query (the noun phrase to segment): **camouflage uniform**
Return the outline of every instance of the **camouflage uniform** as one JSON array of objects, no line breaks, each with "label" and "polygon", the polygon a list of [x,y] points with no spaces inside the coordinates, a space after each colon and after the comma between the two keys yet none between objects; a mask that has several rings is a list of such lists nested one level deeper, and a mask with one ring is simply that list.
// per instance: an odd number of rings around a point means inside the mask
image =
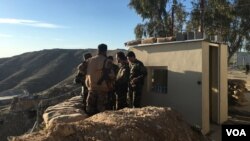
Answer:
[{"label": "camouflage uniform", "polygon": [[115,89],[116,93],[117,100],[116,104],[117,102],[116,108],[117,110],[121,109],[125,107],[127,107],[127,95],[128,89],[129,77],[130,71],[128,63],[122,63],[119,69],[118,73],[116,77]]},{"label": "camouflage uniform", "polygon": [[83,107],[85,111],[86,109],[86,101],[88,94],[88,90],[85,83],[85,80],[87,72],[87,60],[85,60],[80,64],[78,66],[78,73],[81,73],[83,77],[82,80],[83,80],[81,84],[82,84],[82,88],[81,95],[83,99]]},{"label": "camouflage uniform", "polygon": [[[129,106],[132,107],[139,107],[142,105],[140,104],[141,100],[142,90],[144,82],[144,79],[147,74],[146,68],[144,66],[142,62],[136,59],[133,63],[130,63],[130,70],[129,85],[128,102]],[[136,79],[136,81],[132,81],[135,79]]]},{"label": "camouflage uniform", "polygon": [[[108,93],[108,97],[107,108],[109,110],[115,110],[116,106],[116,102],[115,87],[114,89],[115,85],[115,81],[113,81],[112,87]],[[116,64],[112,64],[112,70],[114,71],[115,75],[116,76],[118,72],[119,68]]]},{"label": "camouflage uniform", "polygon": [[97,113],[102,112],[106,110],[107,98],[107,91],[95,90],[90,90],[88,94],[87,100],[87,104],[86,109],[87,114],[92,115],[93,115]]},{"label": "camouflage uniform", "polygon": [[[114,73],[111,68],[112,66],[112,62],[107,59],[106,56],[102,55],[96,55],[88,60],[88,65],[86,79],[86,85],[88,89],[89,93],[88,94],[87,101],[86,110],[89,115],[92,115],[96,113],[104,111],[106,108],[108,92],[109,92],[111,88],[112,78],[114,81],[115,75],[114,77]],[[100,78],[105,75],[105,79],[102,80],[105,80],[100,82]],[[104,69],[108,69],[111,71],[104,71]],[[106,79],[108,78],[109,80]]]}]

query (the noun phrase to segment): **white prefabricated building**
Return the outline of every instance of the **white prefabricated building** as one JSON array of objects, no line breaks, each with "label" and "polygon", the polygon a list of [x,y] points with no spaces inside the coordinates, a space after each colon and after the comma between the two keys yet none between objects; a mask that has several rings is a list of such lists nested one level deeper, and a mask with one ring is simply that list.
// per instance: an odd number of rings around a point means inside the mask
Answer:
[{"label": "white prefabricated building", "polygon": [[144,63],[148,72],[144,85],[142,97],[142,105],[162,106],[171,107],[181,113],[187,121],[191,124],[200,126],[203,133],[208,133],[210,129],[210,124],[215,123],[220,124],[227,120],[228,116],[227,78],[227,47],[225,44],[213,43],[202,40],[187,40],[185,41],[178,41],[161,43],[143,44],[128,46],[130,51],[132,51],[136,54],[136,58]]}]

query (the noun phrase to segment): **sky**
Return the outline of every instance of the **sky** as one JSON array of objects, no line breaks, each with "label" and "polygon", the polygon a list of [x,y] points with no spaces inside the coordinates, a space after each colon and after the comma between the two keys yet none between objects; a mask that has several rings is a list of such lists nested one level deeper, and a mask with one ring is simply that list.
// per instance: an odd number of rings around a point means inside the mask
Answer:
[{"label": "sky", "polygon": [[96,48],[99,43],[106,43],[109,49],[123,48],[126,49],[124,43],[135,38],[133,31],[136,24],[141,22],[141,18],[133,10],[128,7],[129,0],[108,0],[109,2],[102,0],[0,0],[0,58],[4,57],[8,57],[25,52],[35,51],[45,49],[59,48],[72,49],[77,49]]},{"label": "sky", "polygon": [[14,56],[26,52],[37,51],[45,49],[61,48],[64,49],[78,49],[97,48],[98,44],[105,43],[108,45],[108,49],[127,49],[124,45],[125,42],[135,39],[134,28],[137,24],[142,22],[141,17],[132,9],[128,7],[129,0],[0,0],[0,58]]}]

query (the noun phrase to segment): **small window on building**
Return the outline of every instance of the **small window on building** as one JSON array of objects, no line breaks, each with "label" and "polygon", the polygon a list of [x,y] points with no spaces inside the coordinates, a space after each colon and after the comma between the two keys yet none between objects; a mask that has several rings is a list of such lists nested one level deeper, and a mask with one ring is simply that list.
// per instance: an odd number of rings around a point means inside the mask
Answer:
[{"label": "small window on building", "polygon": [[168,89],[167,85],[168,83],[168,70],[165,68],[159,68],[155,69],[152,69],[152,91],[158,93],[167,93]]}]

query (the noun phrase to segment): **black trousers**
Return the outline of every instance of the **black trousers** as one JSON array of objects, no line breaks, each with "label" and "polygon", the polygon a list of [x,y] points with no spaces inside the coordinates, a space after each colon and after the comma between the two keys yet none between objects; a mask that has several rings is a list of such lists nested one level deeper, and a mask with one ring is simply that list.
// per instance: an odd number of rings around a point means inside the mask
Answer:
[{"label": "black trousers", "polygon": [[111,91],[109,91],[108,94],[107,107],[106,106],[107,110],[115,110],[116,108],[116,98],[115,91],[113,90]]},{"label": "black trousers", "polygon": [[122,86],[118,86],[116,89],[116,109],[118,110],[124,108],[128,106],[127,101],[128,86],[124,85]]},{"label": "black trousers", "polygon": [[141,101],[142,89],[142,85],[136,85],[135,87],[129,86],[128,101],[129,107],[136,108],[142,107],[141,106]]}]

